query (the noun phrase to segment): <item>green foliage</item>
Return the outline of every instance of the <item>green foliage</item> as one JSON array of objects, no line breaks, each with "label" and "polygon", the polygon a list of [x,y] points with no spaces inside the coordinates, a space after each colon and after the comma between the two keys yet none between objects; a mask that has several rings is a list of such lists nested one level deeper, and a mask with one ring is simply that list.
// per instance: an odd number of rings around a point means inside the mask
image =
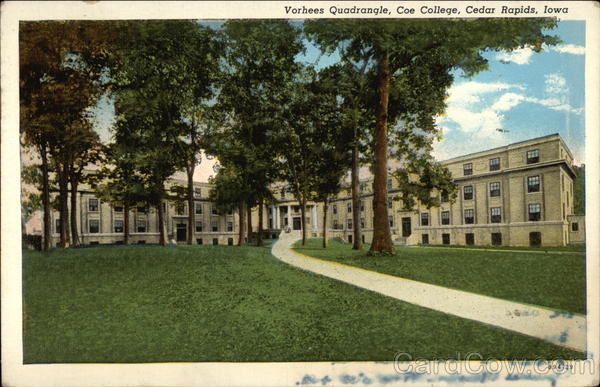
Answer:
[{"label": "green foliage", "polygon": [[581,166],[574,166],[575,174],[576,176],[573,183],[573,197],[574,215],[585,215],[585,166],[583,165]]}]

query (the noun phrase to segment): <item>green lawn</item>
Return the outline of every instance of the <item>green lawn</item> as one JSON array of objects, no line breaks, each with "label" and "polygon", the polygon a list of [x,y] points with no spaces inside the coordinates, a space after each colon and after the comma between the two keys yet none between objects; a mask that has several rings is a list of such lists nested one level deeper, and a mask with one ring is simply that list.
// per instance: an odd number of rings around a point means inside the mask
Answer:
[{"label": "green lawn", "polygon": [[549,307],[572,312],[585,314],[586,303],[585,296],[585,256],[579,253],[573,254],[531,254],[526,251],[522,253],[473,250],[446,248],[409,247],[397,248],[394,256],[366,256],[366,249],[359,251],[352,250],[351,245],[332,240],[326,250],[321,247],[322,239],[310,239],[304,248],[298,242],[295,246],[298,251],[307,255],[392,275],[515,301]]},{"label": "green lawn", "polygon": [[45,254],[27,251],[23,255],[24,305],[24,362],[29,363],[263,361],[392,361],[397,351],[412,353],[415,358],[450,359],[472,352],[499,359],[582,358],[583,354],[521,335],[412,305],[290,267],[273,258],[268,248],[225,246],[100,246],[81,249],[55,250]]}]

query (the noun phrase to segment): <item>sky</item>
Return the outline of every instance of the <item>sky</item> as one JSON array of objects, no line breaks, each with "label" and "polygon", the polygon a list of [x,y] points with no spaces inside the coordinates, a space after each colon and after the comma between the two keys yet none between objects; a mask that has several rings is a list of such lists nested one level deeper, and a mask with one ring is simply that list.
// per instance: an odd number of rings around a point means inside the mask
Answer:
[{"label": "sky", "polygon": [[[446,114],[437,118],[437,123],[442,132],[442,140],[434,144],[434,157],[440,161],[533,138],[556,133],[560,134],[573,154],[576,165],[584,162],[585,50],[585,21],[560,21],[556,29],[548,32],[559,37],[563,41],[559,45],[546,48],[539,54],[527,48],[509,52],[487,52],[483,55],[489,62],[489,69],[470,78],[466,78],[456,72],[454,82],[448,93]],[[110,129],[114,120],[114,110],[109,99],[100,100],[96,110],[96,128],[104,141],[110,140]],[[339,55],[323,56],[310,42],[305,42],[306,51],[296,59],[316,64],[319,69],[339,61]],[[207,181],[209,177],[215,174],[213,167],[216,161],[204,158],[194,174],[197,181]],[[181,173],[174,177],[183,179],[185,174]],[[201,23],[216,26],[221,23]]]}]

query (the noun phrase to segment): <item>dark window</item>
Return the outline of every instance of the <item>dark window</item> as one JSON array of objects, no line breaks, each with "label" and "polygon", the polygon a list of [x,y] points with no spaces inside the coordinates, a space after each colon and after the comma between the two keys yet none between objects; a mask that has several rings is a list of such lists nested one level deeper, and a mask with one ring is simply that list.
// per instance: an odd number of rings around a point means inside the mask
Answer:
[{"label": "dark window", "polygon": [[429,224],[429,213],[421,213],[421,226],[428,226]]},{"label": "dark window", "polygon": [[467,245],[474,245],[475,243],[474,238],[474,234],[472,233],[466,233],[465,236],[465,241]]},{"label": "dark window", "polygon": [[337,205],[334,204],[332,207],[332,211],[334,215],[337,214]]},{"label": "dark window", "polygon": [[[138,206],[137,209],[138,212],[142,213],[146,213],[147,211],[147,210],[146,206]],[[166,207],[165,208],[165,203],[163,203],[163,211],[165,211]]]},{"label": "dark window", "polygon": [[124,241],[122,240],[119,240],[115,241],[115,244],[118,245],[123,245],[124,243]]},{"label": "dark window", "polygon": [[472,167],[472,163],[468,163],[463,165],[463,172],[465,176],[472,175],[473,172]]},{"label": "dark window", "polygon": [[540,204],[529,204],[528,207],[528,220],[531,221],[539,221],[541,217],[541,208]]},{"label": "dark window", "polygon": [[474,213],[473,209],[468,209],[464,210],[464,220],[465,224],[473,224],[474,222]]},{"label": "dark window", "polygon": [[195,203],[195,214],[202,214],[202,203]]},{"label": "dark window", "polygon": [[490,219],[491,223],[500,223],[501,221],[501,208],[499,207],[494,207],[490,209]]},{"label": "dark window", "polygon": [[577,222],[573,222],[575,223],[572,223],[572,231],[575,232],[579,231],[578,223]]},{"label": "dark window", "polygon": [[446,245],[449,245],[450,243],[450,234],[446,233],[442,234],[442,243]]},{"label": "dark window", "polygon": [[394,220],[393,216],[388,216],[389,225],[392,229],[394,226]]},{"label": "dark window", "polygon": [[500,159],[498,158],[493,158],[489,160],[489,170],[491,171],[495,171],[500,169]]},{"label": "dark window", "polygon": [[353,243],[353,237],[352,235],[348,235],[348,241],[349,243]]},{"label": "dark window", "polygon": [[272,229],[273,227],[273,220],[274,219],[270,218],[268,220],[268,225],[269,229]]},{"label": "dark window", "polygon": [[353,203],[349,202],[347,204],[347,212],[350,213],[352,212],[352,204]]},{"label": "dark window", "polygon": [[339,225],[338,226],[338,221],[339,220],[335,219],[333,221],[333,229],[335,229],[333,230],[338,229]]},{"label": "dark window", "polygon": [[490,191],[490,196],[492,197],[496,197],[500,196],[500,183],[498,182],[492,182],[489,187]]},{"label": "dark window", "polygon": [[530,164],[539,162],[539,152],[536,148],[536,150],[533,150],[527,151],[526,157],[527,155],[527,164]]},{"label": "dark window", "polygon": [[285,189],[282,189],[280,195],[282,200],[283,199],[285,198]]},{"label": "dark window", "polygon": [[145,244],[146,243],[145,240],[140,240],[136,243],[139,244]]},{"label": "dark window", "polygon": [[227,223],[227,230],[228,232],[232,232],[233,230],[233,222],[229,221]]},{"label": "dark window", "polygon": [[216,207],[214,206],[212,206],[211,210],[211,214],[214,215],[218,215],[218,212]]},{"label": "dark window", "polygon": [[184,215],[185,213],[185,206],[182,204],[180,204],[176,206],[176,211],[177,215]]},{"label": "dark window", "polygon": [[146,232],[146,221],[144,220],[138,220],[137,223],[137,232]]},{"label": "dark window", "polygon": [[361,236],[362,242],[364,245],[365,241],[365,235],[363,234]]},{"label": "dark window", "polygon": [[450,223],[450,215],[449,211],[442,211],[441,214],[441,224],[444,225],[449,225]]},{"label": "dark window", "polygon": [[228,238],[228,244],[229,246],[233,245],[233,238]]},{"label": "dark window", "polygon": [[97,212],[99,204],[98,203],[98,199],[94,198],[89,198],[88,203],[88,211],[91,212]]},{"label": "dark window", "polygon": [[61,231],[61,221],[60,219],[56,219],[55,222],[55,233],[59,234]]},{"label": "dark window", "polygon": [[387,182],[387,189],[390,190],[392,189],[392,179],[388,179]]},{"label": "dark window", "polygon": [[422,234],[422,244],[429,244],[429,235],[427,234]]},{"label": "dark window", "polygon": [[360,183],[359,188],[360,192],[364,192],[366,189],[366,183]]},{"label": "dark window", "polygon": [[203,230],[203,223],[201,221],[197,221],[195,225],[195,231],[198,232],[202,232]]},{"label": "dark window", "polygon": [[215,232],[219,231],[218,222],[219,221],[212,221],[211,225],[213,233],[214,232]]},{"label": "dark window", "polygon": [[89,233],[99,233],[99,220],[89,220]]},{"label": "dark window", "polygon": [[365,228],[365,219],[363,218],[360,219],[361,228]]},{"label": "dark window", "polygon": [[117,233],[123,232],[124,227],[123,224],[123,220],[115,220],[114,223],[114,232]]},{"label": "dark window", "polygon": [[219,242],[218,238],[213,238],[213,245],[218,245],[219,243]]},{"label": "dark window", "polygon": [[541,246],[542,242],[542,237],[541,232],[530,232],[529,235],[530,246]]},{"label": "dark window", "polygon": [[114,212],[118,213],[122,213],[123,211],[123,206],[114,206]]},{"label": "dark window", "polygon": [[88,244],[93,245],[99,245],[99,241],[90,241],[90,243]]},{"label": "dark window", "polygon": [[198,238],[197,240],[197,244],[199,245],[203,245],[203,240],[202,238]]},{"label": "dark window", "polygon": [[491,244],[494,245],[501,245],[502,243],[502,234],[500,233],[491,233]]},{"label": "dark window", "polygon": [[472,200],[473,198],[473,187],[471,186],[465,186],[463,189],[463,199],[466,200]]},{"label": "dark window", "polygon": [[365,208],[365,204],[364,200],[361,200],[360,203],[360,211],[363,212],[364,212]]},{"label": "dark window", "polygon": [[347,219],[347,229],[352,229],[352,225],[353,225],[352,219]]},{"label": "dark window", "polygon": [[196,187],[195,189],[194,187],[194,197],[196,198],[200,198],[201,196],[201,188]]},{"label": "dark window", "polygon": [[388,209],[392,209],[393,207],[393,200],[389,198],[388,197],[387,205]]},{"label": "dark window", "polygon": [[537,176],[533,176],[527,177],[527,191],[528,193],[535,192],[539,192],[540,190],[540,177],[536,175]]},{"label": "dark window", "polygon": [[449,197],[448,192],[444,191],[441,194],[441,202],[447,202],[449,201]]},{"label": "dark window", "polygon": [[298,213],[300,210],[300,206],[293,206],[293,211],[294,213]]}]

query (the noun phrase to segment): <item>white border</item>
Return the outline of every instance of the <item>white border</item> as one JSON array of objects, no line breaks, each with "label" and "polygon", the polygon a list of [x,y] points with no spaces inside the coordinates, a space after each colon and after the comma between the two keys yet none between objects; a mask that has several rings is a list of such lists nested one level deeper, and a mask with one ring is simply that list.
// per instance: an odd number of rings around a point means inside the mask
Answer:
[{"label": "white border", "polygon": [[[316,385],[321,385],[322,377],[329,376],[329,384],[342,385],[338,376],[345,374],[356,376],[361,372],[372,379],[374,385],[382,381],[376,375],[397,375],[392,364],[356,363],[208,363],[124,364],[74,364],[22,365],[20,215],[18,116],[19,109],[18,90],[18,20],[103,19],[156,19],[160,18],[183,19],[276,18],[280,19],[314,17],[314,15],[286,15],[283,7],[287,5],[328,8],[332,5],[357,6],[385,6],[392,10],[401,5],[418,7],[425,4],[464,8],[474,2],[342,2],[216,2],[5,2],[1,3],[2,52],[1,83],[2,89],[2,139],[1,143],[2,201],[1,235],[2,335],[2,384],[10,386],[57,386],[188,385],[217,385],[221,386],[242,385],[294,385],[307,375],[315,376]],[[600,217],[592,214],[600,214],[599,198],[600,142],[599,128],[600,70],[598,43],[600,36],[600,7],[594,1],[578,2],[495,2],[478,2],[489,7],[532,5],[541,9],[545,5],[569,8],[568,19],[586,20],[586,147],[585,152],[586,174],[586,203],[588,303],[588,346],[595,360],[595,374],[558,378],[557,385],[593,385],[598,383],[599,328],[599,243]],[[525,380],[510,382],[501,377],[490,382],[495,385],[522,385]],[[427,379],[408,380],[400,378],[388,384],[407,382],[431,385]],[[548,378],[537,381],[526,379],[530,383],[548,385]],[[466,379],[461,382],[480,384],[480,380]],[[478,17],[463,11],[459,17]],[[399,18],[396,12],[386,17]],[[358,384],[364,384],[365,380],[358,378]],[[432,17],[418,14],[414,17]],[[524,14],[518,17],[532,16]]]}]

